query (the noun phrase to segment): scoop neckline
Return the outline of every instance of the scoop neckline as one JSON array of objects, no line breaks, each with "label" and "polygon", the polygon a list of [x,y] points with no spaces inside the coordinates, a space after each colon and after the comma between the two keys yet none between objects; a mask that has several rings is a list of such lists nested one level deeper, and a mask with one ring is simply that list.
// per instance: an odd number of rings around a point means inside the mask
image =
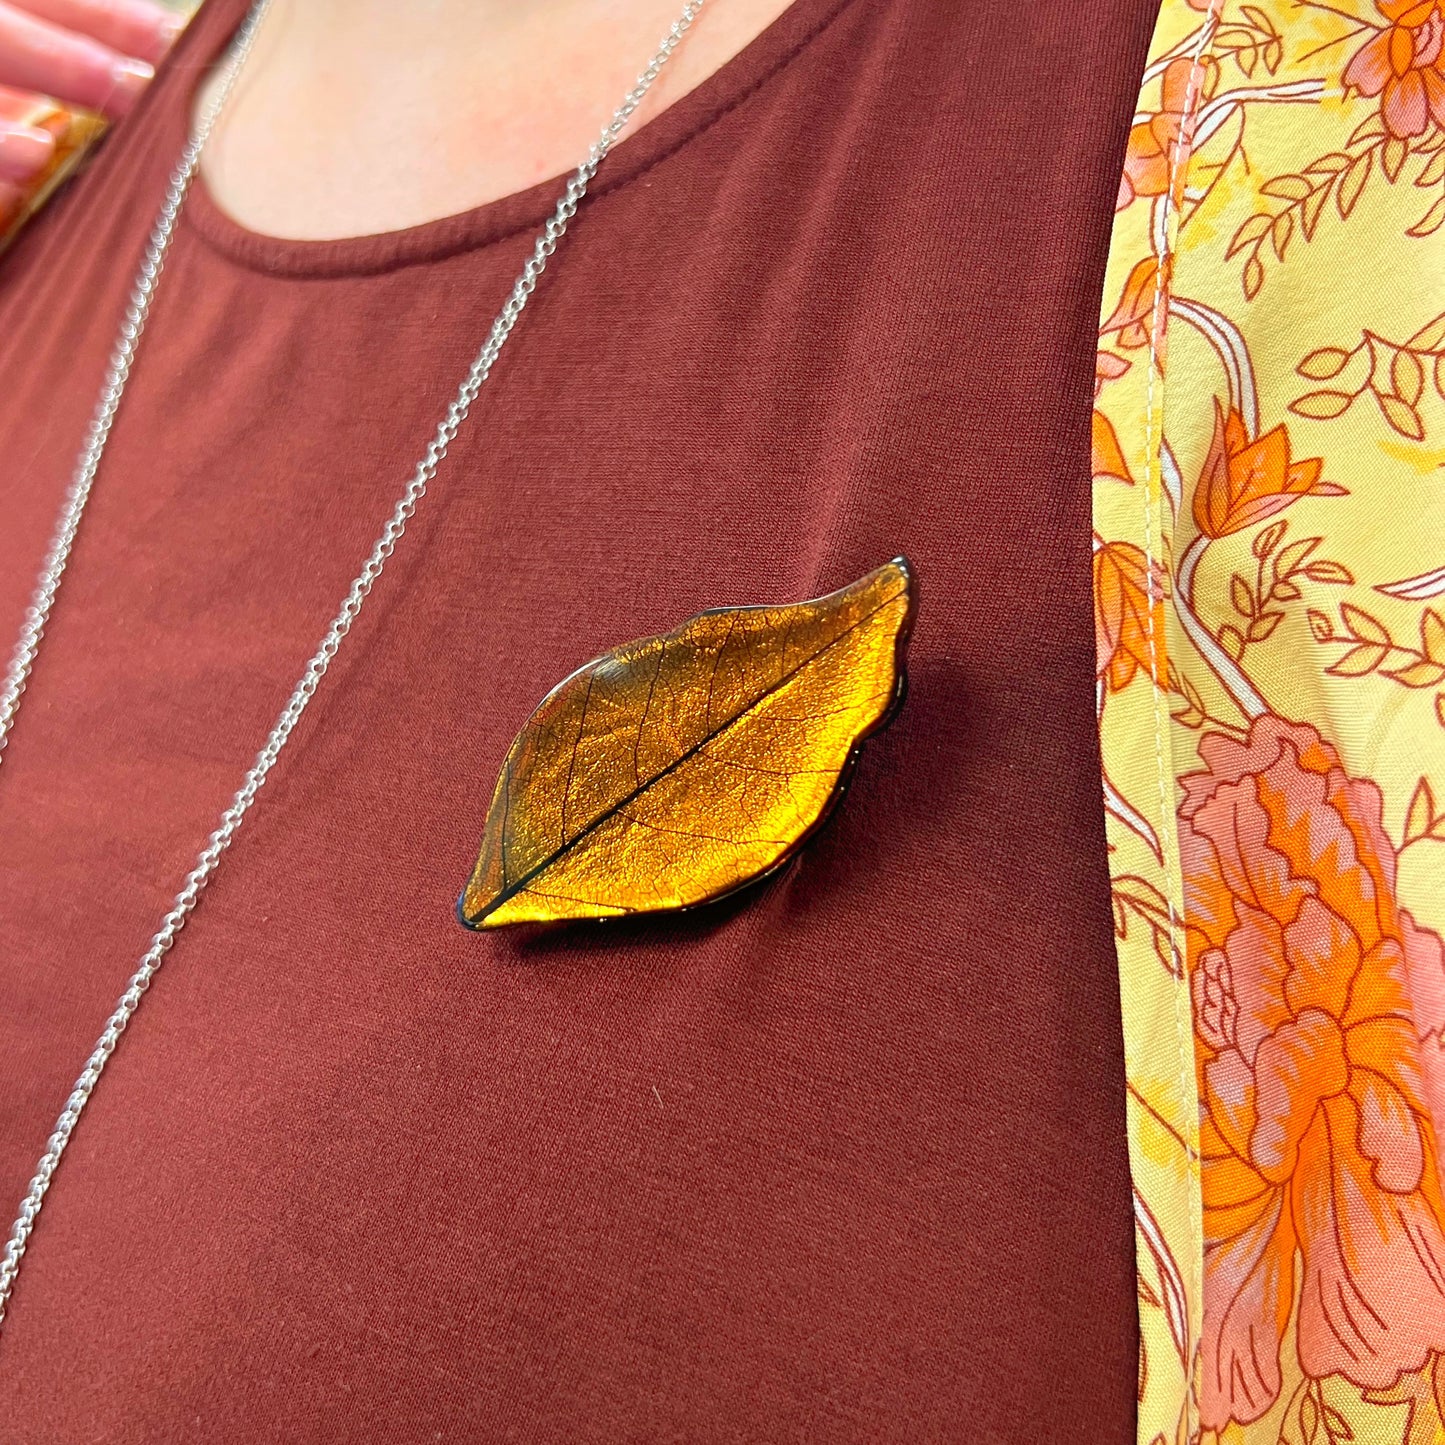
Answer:
[{"label": "scoop neckline", "polygon": [[[382,272],[499,244],[520,233],[537,229],[555,208],[570,171],[473,208],[397,230],[328,240],[288,240],[251,230],[219,207],[198,169],[182,210],[182,221],[214,249],[238,265],[277,276],[322,277]],[[852,0],[792,0],[789,6],[734,56],[615,147],[590,188],[585,206],[626,186],[672,156],[768,82],[831,24]],[[229,45],[248,7],[241,3],[223,8],[214,0],[202,10],[176,52],[181,94],[170,125],[176,154],[187,144],[196,91]]]}]

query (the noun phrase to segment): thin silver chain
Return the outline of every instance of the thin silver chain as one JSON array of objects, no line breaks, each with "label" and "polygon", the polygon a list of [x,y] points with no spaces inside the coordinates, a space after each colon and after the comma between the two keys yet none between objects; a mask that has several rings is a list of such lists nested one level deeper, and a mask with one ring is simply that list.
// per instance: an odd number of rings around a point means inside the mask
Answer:
[{"label": "thin silver chain", "polygon": [[[43,1201],[77,1124],[115,1048],[260,791],[427,490],[601,164],[705,2],[690,0],[566,187],[481,348],[367,558],[239,788],[198,857],[107,1022],[54,1127],[23,1200],[0,1262],[0,1326]],[[133,288],[92,420],[0,696],[0,760],[16,717],[134,361],[181,208],[206,143],[250,51],[271,0],[256,0],[235,38],[224,72],[173,172]]]}]

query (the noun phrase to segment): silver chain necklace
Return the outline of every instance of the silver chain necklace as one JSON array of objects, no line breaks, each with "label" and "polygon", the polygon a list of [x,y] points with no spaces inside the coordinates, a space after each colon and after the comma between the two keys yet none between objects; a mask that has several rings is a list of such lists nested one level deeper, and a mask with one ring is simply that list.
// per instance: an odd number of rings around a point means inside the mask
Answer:
[{"label": "silver chain necklace", "polygon": [[[601,164],[705,2],[690,0],[566,187],[481,348],[381,532],[250,768],[149,944],[64,1105],[24,1197],[0,1262],[0,1326],[43,1201],[75,1128],[117,1044],[334,659],[434,477]],[[271,0],[256,0],[236,35],[222,77],[174,169],[129,299],[96,407],[0,696],[0,762],[19,708],[134,361],[181,208],[206,143],[244,65]]]}]

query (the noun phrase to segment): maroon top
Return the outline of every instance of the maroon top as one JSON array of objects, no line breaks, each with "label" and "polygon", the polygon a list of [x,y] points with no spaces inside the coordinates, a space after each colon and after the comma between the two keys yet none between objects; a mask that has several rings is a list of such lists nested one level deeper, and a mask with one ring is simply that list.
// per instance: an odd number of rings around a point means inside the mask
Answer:
[{"label": "maroon top", "polygon": [[[1088,442],[1095,328],[1112,204],[1155,0],[800,0],[742,54],[613,154],[366,611],[121,1046],[55,1179],[0,1339],[0,1435],[25,1443],[99,1441],[1132,1440],[1138,1347],[1120,1029],[1093,709]],[[0,780],[0,1195],[7,1221],[98,1029],[355,573],[555,200],[554,184],[393,236],[301,244],[249,235],[193,194]],[[907,707],[866,753],[836,818],[788,873],[714,911],[570,929],[536,940],[464,932],[453,919],[500,758],[536,700],[588,657],[713,605],[798,599],[831,589],[902,551],[916,563],[921,593]],[[30,231],[0,271],[0,635],[16,633],[198,77],[238,20],[239,0],[213,0],[158,83],[91,172]]]}]

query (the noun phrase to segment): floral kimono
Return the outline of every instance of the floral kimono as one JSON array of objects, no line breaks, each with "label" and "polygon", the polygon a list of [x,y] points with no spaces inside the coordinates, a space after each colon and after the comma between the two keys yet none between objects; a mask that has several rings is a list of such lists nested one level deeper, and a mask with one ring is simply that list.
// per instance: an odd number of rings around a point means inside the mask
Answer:
[{"label": "floral kimono", "polygon": [[1129,140],[1100,323],[1093,449],[1098,700],[1124,1013],[1142,1328],[1139,1441],[1409,1445],[1445,1439],[1445,1209],[1437,1121],[1445,1117],[1445,164],[1445,20],[1436,1],[1164,0]]}]

